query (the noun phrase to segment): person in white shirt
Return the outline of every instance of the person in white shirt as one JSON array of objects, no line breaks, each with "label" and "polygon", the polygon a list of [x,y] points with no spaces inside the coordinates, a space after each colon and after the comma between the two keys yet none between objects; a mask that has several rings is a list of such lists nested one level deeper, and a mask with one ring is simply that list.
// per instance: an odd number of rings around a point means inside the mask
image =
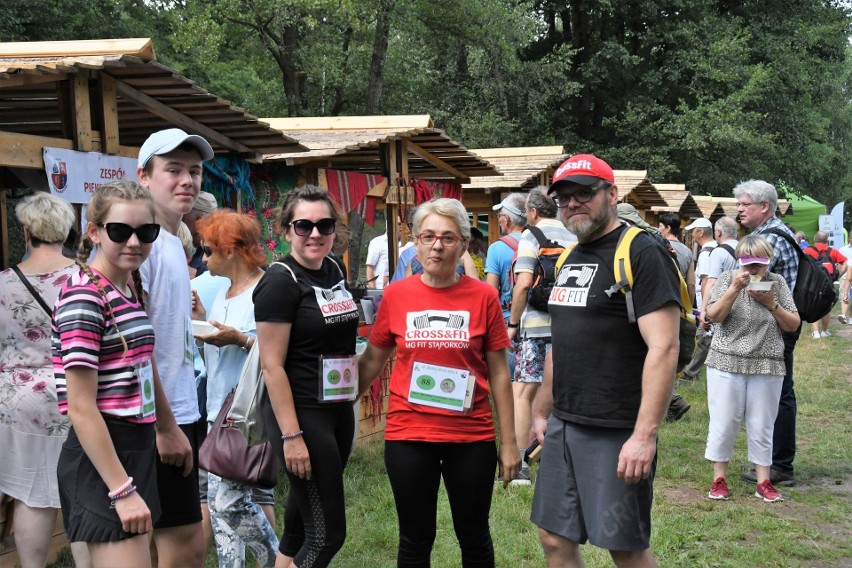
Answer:
[{"label": "person in white shirt", "polygon": [[367,288],[383,289],[388,281],[388,236],[386,231],[385,233],[374,238],[369,242],[366,263],[366,272]]},{"label": "person in white shirt", "polygon": [[[716,242],[713,237],[712,223],[707,218],[698,218],[684,228],[684,232],[692,231],[693,241],[698,244],[699,248],[695,270],[696,305],[700,311],[702,304],[702,283],[707,277],[708,264],[709,256],[716,246]],[[684,369],[681,378],[685,380],[691,380],[695,379],[703,366],[710,348],[711,336],[709,332],[710,324],[700,315],[700,321],[697,330],[695,348],[692,359]]]}]

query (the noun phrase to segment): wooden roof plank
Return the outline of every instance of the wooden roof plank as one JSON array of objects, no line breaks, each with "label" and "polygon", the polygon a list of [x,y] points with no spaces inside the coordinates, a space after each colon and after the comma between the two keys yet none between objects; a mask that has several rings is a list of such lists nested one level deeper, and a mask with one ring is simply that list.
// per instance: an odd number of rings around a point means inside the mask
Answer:
[{"label": "wooden roof plank", "polygon": [[153,49],[153,44],[151,38],[129,38],[127,39],[111,39],[33,42],[8,42],[0,43],[0,57],[60,57],[123,54],[135,55],[144,60],[154,60],[156,56]]}]

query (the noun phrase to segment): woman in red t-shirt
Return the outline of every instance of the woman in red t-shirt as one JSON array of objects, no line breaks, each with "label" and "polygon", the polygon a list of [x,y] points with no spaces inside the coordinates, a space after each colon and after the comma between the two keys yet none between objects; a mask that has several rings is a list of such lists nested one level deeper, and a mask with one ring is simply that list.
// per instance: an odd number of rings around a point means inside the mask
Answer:
[{"label": "woman in red t-shirt", "polygon": [[[437,498],[441,477],[445,483],[464,566],[494,566],[494,552],[488,524],[495,468],[498,464],[504,487],[517,473],[520,463],[513,427],[513,403],[505,350],[510,344],[496,291],[479,280],[458,274],[455,266],[467,248],[471,231],[466,209],[455,199],[440,199],[419,206],[412,221],[418,258],[425,271],[386,287],[368,347],[359,364],[360,390],[364,393],[396,348],[396,361],[390,381],[390,394],[385,436],[385,463],[395,499],[399,523],[398,566],[427,566],[436,533]],[[496,437],[488,393],[492,394],[501,432],[499,452],[495,446]]]}]

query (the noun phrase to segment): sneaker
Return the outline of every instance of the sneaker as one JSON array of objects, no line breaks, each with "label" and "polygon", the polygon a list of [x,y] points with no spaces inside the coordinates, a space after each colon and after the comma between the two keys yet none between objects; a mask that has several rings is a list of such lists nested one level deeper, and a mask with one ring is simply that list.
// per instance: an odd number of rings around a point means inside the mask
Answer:
[{"label": "sneaker", "polygon": [[821,335],[819,331],[813,331],[812,334],[812,338],[815,339],[820,339],[821,337]]},{"label": "sneaker", "polygon": [[522,486],[532,485],[531,484],[530,472],[529,468],[521,468],[515,478],[510,481],[509,485]]},{"label": "sneaker", "polygon": [[829,331],[825,330],[825,331],[820,332],[820,336],[823,337],[827,337],[831,336],[831,333]]},{"label": "sneaker", "polygon": [[837,316],[837,318],[840,323],[845,325],[849,323],[848,320],[847,316],[841,314]]},{"label": "sneaker", "polygon": [[755,496],[762,499],[764,502],[769,503],[780,502],[784,500],[781,494],[772,484],[770,480],[766,480],[757,485]]},{"label": "sneaker", "polygon": [[718,477],[711,485],[708,497],[713,500],[729,500],[729,491],[724,477]]},{"label": "sneaker", "polygon": [[683,397],[678,394],[675,394],[671,401],[665,418],[666,422],[675,422],[681,419],[689,410],[691,406]]},{"label": "sneaker", "polygon": [[[782,471],[772,467],[770,470],[770,480],[773,485],[792,487],[796,485],[795,473]],[[755,470],[752,470],[741,475],[741,479],[748,482],[755,483],[757,482]]]}]

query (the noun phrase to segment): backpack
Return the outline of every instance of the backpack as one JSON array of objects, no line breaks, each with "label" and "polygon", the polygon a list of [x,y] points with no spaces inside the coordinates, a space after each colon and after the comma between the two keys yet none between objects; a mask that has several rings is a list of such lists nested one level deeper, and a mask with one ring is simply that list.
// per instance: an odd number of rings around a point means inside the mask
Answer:
[{"label": "backpack", "polygon": [[794,302],[801,319],[809,324],[819,320],[830,311],[837,299],[837,295],[832,280],[824,266],[816,259],[803,251],[792,236],[785,232],[777,229],[770,229],[764,232],[780,236],[789,242],[797,252],[799,259],[799,264],[795,290],[792,291]]},{"label": "backpack", "polygon": [[[633,277],[630,256],[630,246],[637,236],[642,233],[653,234],[635,226],[628,225],[619,238],[616,248],[613,262],[616,281],[605,293],[610,297],[619,292],[625,295],[628,319],[630,324],[636,324],[635,306],[633,302],[632,293]],[[679,323],[679,339],[680,345],[676,367],[677,374],[691,361],[694,349],[697,326],[695,317],[692,313],[687,285],[675,258],[671,258],[678,274],[681,301]],[[573,247],[565,250],[559,258],[553,274],[557,275]],[[669,252],[671,245],[667,247],[657,238],[653,240],[660,246]]]},{"label": "backpack", "polygon": [[[517,256],[519,240],[518,238],[511,235],[506,235],[498,239],[511,248],[514,252],[510,266],[509,277],[509,282],[513,287],[515,282],[513,269]],[[502,306],[505,310],[510,308],[510,303],[506,303]],[[504,290],[500,290],[501,296]]]},{"label": "backpack", "polygon": [[726,251],[730,256],[736,260],[737,259],[735,251],[730,245],[722,243],[724,244],[718,244],[717,248],[720,248]]},{"label": "backpack", "polygon": [[[549,312],[548,303],[555,281],[555,269],[557,261],[566,249],[558,243],[547,238],[542,230],[534,226],[527,227],[539,243],[539,249],[537,261],[533,274],[533,281],[528,292],[528,305],[539,311]],[[512,266],[512,274],[514,274],[514,260]]]},{"label": "backpack", "polygon": [[832,258],[831,257],[832,248],[828,247],[824,252],[818,249],[813,245],[809,247],[810,248],[817,252],[817,256],[816,260],[821,264],[823,268],[828,274],[832,281],[833,282],[838,280],[838,271]]}]

